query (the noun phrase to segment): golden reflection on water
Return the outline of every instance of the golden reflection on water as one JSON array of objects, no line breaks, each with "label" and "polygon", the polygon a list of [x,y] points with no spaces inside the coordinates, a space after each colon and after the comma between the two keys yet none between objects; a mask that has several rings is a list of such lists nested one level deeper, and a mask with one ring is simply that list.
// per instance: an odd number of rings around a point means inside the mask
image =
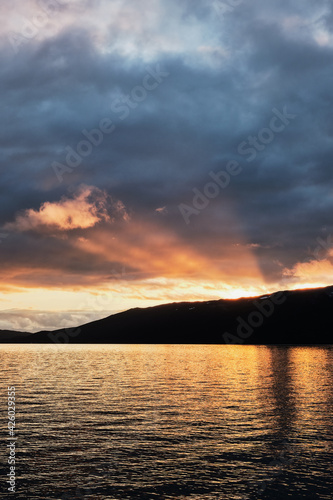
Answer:
[{"label": "golden reflection on water", "polygon": [[[322,499],[329,498],[328,477],[324,476],[332,430],[332,349],[316,347],[173,345],[28,345],[1,345],[0,349],[2,385],[17,386],[18,429],[21,452],[22,483],[38,498],[45,498],[45,484],[58,491],[71,491],[73,480],[93,493],[89,498],[187,498],[192,494],[203,500],[226,498],[239,499],[249,494],[256,498],[283,498],[288,484],[288,498],[314,498],[319,492]],[[297,451],[296,455],[276,477],[272,476],[272,460],[283,453],[291,455]],[[258,489],[265,479],[266,489],[259,496]],[[63,476],[60,486],[57,474],[61,468]]]}]

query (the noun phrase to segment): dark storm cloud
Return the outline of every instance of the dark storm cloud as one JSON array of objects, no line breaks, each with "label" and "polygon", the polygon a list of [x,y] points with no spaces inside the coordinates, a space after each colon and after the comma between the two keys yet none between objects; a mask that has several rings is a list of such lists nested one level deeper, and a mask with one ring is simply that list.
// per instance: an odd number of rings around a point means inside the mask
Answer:
[{"label": "dark storm cloud", "polygon": [[[287,30],[272,17],[268,19],[254,19],[252,23],[242,20],[242,30],[235,30],[237,41],[251,48],[247,51],[246,76],[243,80],[243,90],[248,93],[250,102],[244,105],[248,112],[257,111],[256,117],[243,133],[245,138],[249,135],[256,136],[258,131],[268,123],[268,114],[274,106],[280,109],[285,105],[288,110],[296,115],[295,120],[265,148],[264,152],[259,152],[255,161],[245,166],[242,175],[235,181],[235,197],[238,201],[238,210],[250,242],[268,243],[272,248],[263,251],[260,247],[256,252],[267,276],[279,271],[275,261],[279,261],[289,268],[297,261],[312,257],[306,252],[309,247],[313,247],[324,226],[327,233],[333,230],[328,216],[332,208],[332,171],[330,167],[333,152],[331,139],[332,71],[332,46],[321,46],[314,41],[312,30],[317,23],[306,23],[298,33],[296,29]],[[251,102],[255,95],[261,102],[253,106]],[[241,15],[235,22],[240,22]]]},{"label": "dark storm cloud", "polygon": [[[184,22],[184,31],[176,34],[184,42],[190,27],[206,24],[213,34],[210,40],[198,40],[191,49],[160,50],[150,60],[126,56],[114,48],[102,51],[87,26],[77,24],[65,29],[53,38],[30,41],[15,56],[3,45],[1,52],[1,106],[7,122],[1,138],[2,206],[2,223],[13,221],[17,212],[24,209],[38,209],[44,201],[57,201],[68,189],[84,183],[108,190],[137,216],[156,222],[156,208],[166,206],[169,213],[158,219],[158,224],[208,257],[215,258],[241,239],[251,247],[267,280],[278,280],[282,269],[307,258],[307,249],[316,245],[316,238],[325,232],[333,234],[333,225],[328,215],[332,209],[332,96],[333,60],[332,41],[325,42],[324,29],[332,27],[332,11],[326,2],[244,2],[225,15],[225,23],[221,22],[213,6],[210,10],[200,2],[183,1],[177,4],[170,3],[170,18],[178,27]],[[182,202],[191,206],[194,188],[201,190],[210,179],[209,172],[224,169],[229,160],[237,160],[243,169],[207,208],[191,218],[187,227],[178,208]],[[112,120],[116,128],[70,173],[64,174],[64,182],[60,184],[51,166],[54,161],[65,163],[66,147],[76,148],[83,138],[82,130],[96,129],[103,118]],[[148,70],[159,65],[169,76],[124,118],[110,106],[141,84]],[[249,155],[240,154],[239,145],[269,126],[275,108],[282,114],[284,108],[296,117],[248,162]],[[36,249],[32,243],[26,246],[26,261]],[[113,28],[111,40],[115,41],[120,33]],[[49,244],[39,239],[39,251]],[[68,266],[75,266],[69,257]],[[139,41],[144,44],[140,30]],[[64,241],[56,244],[69,245]]]}]

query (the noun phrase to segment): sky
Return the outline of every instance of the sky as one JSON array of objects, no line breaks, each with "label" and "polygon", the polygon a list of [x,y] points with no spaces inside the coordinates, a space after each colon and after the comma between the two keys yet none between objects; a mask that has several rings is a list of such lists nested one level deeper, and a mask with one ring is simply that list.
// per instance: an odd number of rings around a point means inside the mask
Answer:
[{"label": "sky", "polygon": [[212,1],[194,0],[2,0],[0,42],[2,127],[0,137],[0,256],[2,264],[0,291],[0,328],[28,331],[69,327],[134,307],[145,307],[162,303],[252,296],[280,290],[331,285],[333,281],[333,137],[333,2],[326,0],[216,0]]}]

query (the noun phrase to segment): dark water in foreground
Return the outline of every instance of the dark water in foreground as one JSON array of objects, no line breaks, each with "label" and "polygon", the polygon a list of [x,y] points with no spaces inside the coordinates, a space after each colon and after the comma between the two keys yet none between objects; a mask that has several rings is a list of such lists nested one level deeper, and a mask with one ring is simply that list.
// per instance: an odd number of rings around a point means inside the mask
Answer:
[{"label": "dark water in foreground", "polygon": [[[43,346],[0,345],[2,392],[1,404],[4,411],[2,434],[2,498],[35,499],[168,499],[189,500],[332,499],[332,466],[333,350],[329,348],[302,348],[286,347],[163,345]],[[8,494],[5,482],[8,471],[6,446],[7,430],[7,386],[15,386],[17,402],[17,494]]]}]

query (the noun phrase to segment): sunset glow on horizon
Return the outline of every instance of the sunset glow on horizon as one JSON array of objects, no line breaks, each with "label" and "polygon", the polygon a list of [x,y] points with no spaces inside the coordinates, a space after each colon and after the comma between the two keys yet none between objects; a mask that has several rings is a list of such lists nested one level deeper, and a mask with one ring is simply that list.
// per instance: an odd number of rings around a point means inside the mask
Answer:
[{"label": "sunset glow on horizon", "polygon": [[123,1],[53,0],[20,2],[5,0],[0,7],[3,20],[0,47],[2,66],[1,96],[6,122],[2,136],[0,248],[2,275],[0,286],[0,329],[30,331],[70,327],[134,307],[147,307],[164,303],[259,296],[277,291],[333,285],[332,167],[333,146],[329,112],[331,81],[325,76],[333,51],[332,7],[306,2],[304,9],[256,0],[222,11],[216,2],[161,0]]}]

